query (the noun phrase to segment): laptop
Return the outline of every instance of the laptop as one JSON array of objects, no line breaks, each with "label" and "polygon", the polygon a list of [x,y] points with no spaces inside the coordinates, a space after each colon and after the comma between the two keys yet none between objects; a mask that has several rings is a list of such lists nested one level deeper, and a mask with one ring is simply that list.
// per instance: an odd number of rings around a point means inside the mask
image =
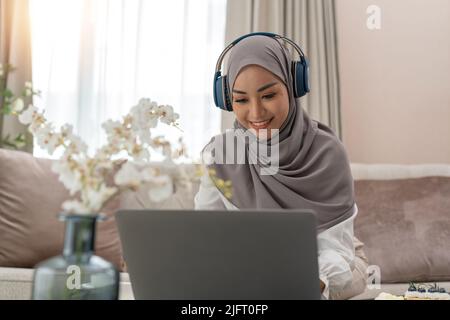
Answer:
[{"label": "laptop", "polygon": [[115,214],[125,259],[135,299],[178,300],[275,300],[320,299],[316,223],[312,210],[241,210],[237,211],[179,210],[149,210],[120,210]]}]

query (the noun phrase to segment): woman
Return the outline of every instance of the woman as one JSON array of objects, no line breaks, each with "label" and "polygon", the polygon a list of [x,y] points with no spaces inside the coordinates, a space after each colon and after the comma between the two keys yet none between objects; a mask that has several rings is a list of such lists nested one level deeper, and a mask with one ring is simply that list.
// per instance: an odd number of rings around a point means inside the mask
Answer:
[{"label": "woman", "polygon": [[[301,107],[294,94],[295,85],[291,68],[292,62],[290,54],[280,39],[265,35],[251,35],[236,42],[231,50],[226,67],[228,94],[227,98],[236,117],[234,128],[245,132],[250,131],[261,141],[278,144],[278,170],[272,175],[261,174],[261,163],[248,161],[244,164],[227,164],[215,163],[207,166],[215,171],[213,179],[207,175],[203,177],[199,191],[195,198],[195,209],[256,209],[260,208],[311,209],[315,212],[318,225],[318,236],[320,287],[324,297],[334,299],[344,299],[365,291],[367,261],[362,251],[362,245],[353,235],[353,221],[357,213],[357,207],[354,198],[353,181],[347,156],[343,145],[331,129],[319,122],[310,119]],[[218,177],[232,182],[232,195],[229,200],[213,182]],[[246,155],[250,154],[249,144],[245,142]],[[213,143],[214,137],[207,146]],[[263,132],[268,134],[263,137]]]}]

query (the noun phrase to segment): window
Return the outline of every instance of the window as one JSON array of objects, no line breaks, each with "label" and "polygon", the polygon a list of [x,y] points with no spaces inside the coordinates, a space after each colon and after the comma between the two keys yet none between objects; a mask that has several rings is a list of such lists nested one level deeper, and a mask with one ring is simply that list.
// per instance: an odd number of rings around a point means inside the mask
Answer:
[{"label": "window", "polygon": [[[180,115],[180,125],[184,132],[160,124],[157,132],[169,139],[174,139],[182,134],[192,157],[198,157],[201,149],[209,141],[211,136],[220,132],[220,113],[214,105],[212,97],[212,87],[215,63],[224,45],[226,0],[164,0],[156,1],[134,0],[30,0],[30,12],[32,28],[33,83],[36,88],[42,91],[42,98],[35,101],[37,106],[45,109],[47,118],[59,126],[66,122],[73,124],[76,131],[89,145],[91,153],[106,140],[100,123],[110,118],[119,119],[143,96],[163,104],[171,104]],[[34,155],[39,156],[48,156],[36,145]]]}]

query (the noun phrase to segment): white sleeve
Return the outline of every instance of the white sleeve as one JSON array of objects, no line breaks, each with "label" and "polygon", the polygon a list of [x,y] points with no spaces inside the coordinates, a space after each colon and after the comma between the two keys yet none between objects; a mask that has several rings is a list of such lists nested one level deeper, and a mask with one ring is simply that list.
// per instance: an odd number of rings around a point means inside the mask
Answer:
[{"label": "white sleeve", "polygon": [[342,290],[352,282],[354,265],[355,253],[353,231],[353,222],[358,210],[355,203],[353,216],[342,222],[318,234],[319,273],[320,280],[326,285],[323,294],[328,299],[330,292],[337,292]]},{"label": "white sleeve", "polygon": [[214,184],[210,178],[208,174],[203,174],[200,180],[199,190],[195,196],[194,201],[195,209],[198,210],[223,209],[227,209],[222,199],[220,192]]}]

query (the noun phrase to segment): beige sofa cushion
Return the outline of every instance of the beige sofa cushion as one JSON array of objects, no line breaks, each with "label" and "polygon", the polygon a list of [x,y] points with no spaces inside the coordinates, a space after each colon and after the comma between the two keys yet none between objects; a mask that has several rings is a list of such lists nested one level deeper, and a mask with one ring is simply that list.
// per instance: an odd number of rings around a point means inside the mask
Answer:
[{"label": "beige sofa cushion", "polygon": [[[62,252],[64,228],[64,223],[59,221],[57,216],[61,211],[61,204],[69,197],[69,193],[59,181],[57,176],[51,169],[52,160],[36,158],[27,153],[0,149],[0,267],[16,267],[29,268],[35,266],[38,262]],[[121,270],[123,265],[120,242],[113,214],[120,205],[120,200],[116,197],[104,212],[111,218],[106,221],[97,224],[96,254],[113,263]]]},{"label": "beige sofa cushion", "polygon": [[384,180],[355,180],[355,192],[359,213],[355,221],[355,234],[365,245],[364,249],[370,264],[379,266],[381,273],[381,281],[385,283],[416,281],[441,281],[450,280],[450,177],[425,177],[419,178]]}]

